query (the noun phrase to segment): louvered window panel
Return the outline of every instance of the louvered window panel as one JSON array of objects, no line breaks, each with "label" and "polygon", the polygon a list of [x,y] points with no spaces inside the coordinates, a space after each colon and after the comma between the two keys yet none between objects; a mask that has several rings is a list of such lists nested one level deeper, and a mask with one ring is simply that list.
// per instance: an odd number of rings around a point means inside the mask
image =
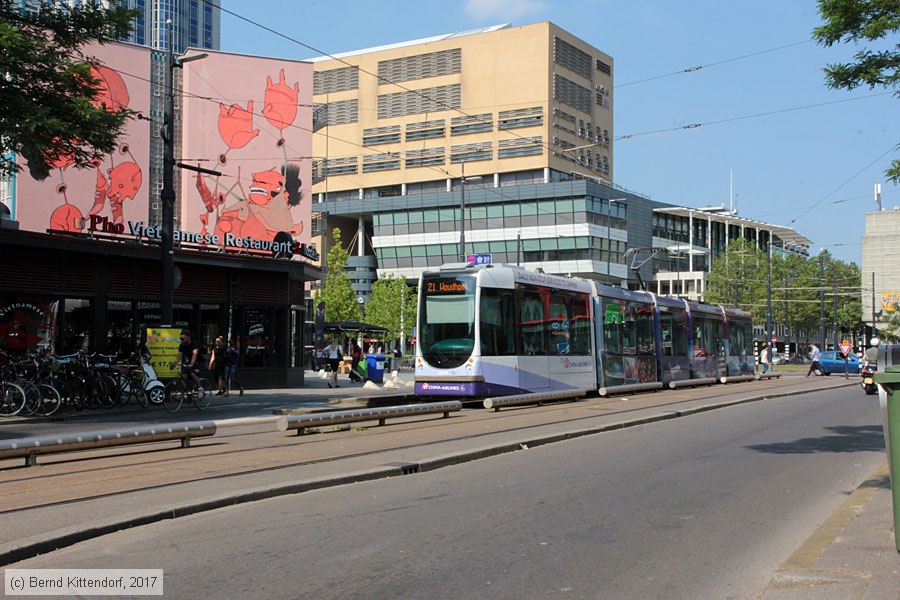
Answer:
[{"label": "louvered window panel", "polygon": [[596,69],[603,73],[607,75],[611,75],[611,66],[603,61],[597,58],[596,63]]},{"label": "louvered window panel", "polygon": [[379,95],[378,100],[377,117],[380,119],[442,111],[461,107],[461,86],[457,84],[422,89],[417,91],[409,91],[390,94]]},{"label": "louvered window panel", "polygon": [[358,67],[346,67],[324,71],[318,71],[314,72],[313,94],[317,95],[358,89]]},{"label": "louvered window panel", "polygon": [[339,101],[326,104],[318,104],[315,106],[316,124],[326,125],[331,126],[358,122],[358,99]]},{"label": "louvered window panel", "polygon": [[441,148],[432,148],[413,150],[408,150],[405,154],[406,158],[405,163],[406,168],[410,168],[439,165],[445,164],[445,150],[442,146]]},{"label": "louvered window panel", "polygon": [[381,153],[375,154],[363,155],[363,173],[400,169],[400,162],[399,155],[392,153]]},{"label": "louvered window panel", "polygon": [[339,175],[356,174],[358,171],[358,162],[356,157],[347,157],[343,158],[329,159],[324,161],[325,164],[323,170],[324,176]]},{"label": "louvered window panel", "polygon": [[540,154],[544,151],[543,144],[543,136],[533,136],[535,137],[507,139],[499,141],[498,158],[508,158],[520,156],[535,155]]},{"label": "louvered window panel", "polygon": [[382,61],[378,65],[379,85],[415,80],[461,73],[461,49],[457,48],[448,50]]},{"label": "louvered window panel", "polygon": [[492,113],[452,118],[451,122],[451,136],[464,135],[474,133],[489,131],[493,129]]},{"label": "louvered window panel", "polygon": [[592,57],[588,54],[558,37],[554,37],[554,62],[579,75],[592,82],[593,71],[592,68]]},{"label": "louvered window panel", "polygon": [[398,142],[400,141],[400,125],[375,128],[368,128],[363,130],[363,145],[367,146]]},{"label": "louvered window panel", "polygon": [[411,123],[406,125],[406,140],[411,141],[441,137],[445,137],[445,119]]},{"label": "louvered window panel", "polygon": [[485,160],[491,160],[493,156],[492,147],[492,141],[460,145],[455,145],[451,147],[450,163],[455,163]]},{"label": "louvered window panel", "polygon": [[592,91],[558,74],[554,74],[554,95],[555,99],[587,114],[592,116]]},{"label": "louvered window panel", "polygon": [[543,123],[543,111],[542,107],[531,107],[531,108],[503,111],[498,114],[498,129],[509,129],[542,125]]}]

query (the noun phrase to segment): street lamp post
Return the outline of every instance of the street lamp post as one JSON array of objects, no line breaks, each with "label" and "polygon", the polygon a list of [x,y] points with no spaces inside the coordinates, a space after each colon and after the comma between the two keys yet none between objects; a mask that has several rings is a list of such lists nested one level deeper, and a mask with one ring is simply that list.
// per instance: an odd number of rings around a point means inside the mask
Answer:
[{"label": "street lamp post", "polygon": [[[162,133],[164,144],[163,173],[163,185],[160,195],[162,204],[161,227],[161,310],[160,319],[162,325],[173,325],[174,257],[174,209],[176,196],[174,186],[174,169],[176,165],[174,153],[175,136],[174,119],[174,69],[181,67],[183,63],[206,58],[207,54],[203,53],[175,59],[173,49],[173,29],[171,20],[168,20],[166,66],[164,80],[166,95],[164,126]],[[216,173],[208,170],[202,170],[208,173]]]}]

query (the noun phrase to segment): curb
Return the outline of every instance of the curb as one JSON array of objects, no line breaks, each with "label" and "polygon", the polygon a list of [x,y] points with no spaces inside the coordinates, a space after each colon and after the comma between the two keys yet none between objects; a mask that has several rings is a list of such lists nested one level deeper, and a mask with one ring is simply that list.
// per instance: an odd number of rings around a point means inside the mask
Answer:
[{"label": "curb", "polygon": [[[587,428],[540,436],[408,462],[396,463],[363,471],[256,488],[207,498],[202,498],[145,512],[139,512],[44,534],[0,546],[0,566],[4,566],[84,541],[126,529],[240,504],[348,484],[425,472],[553,443],[668,420],[747,403],[807,393],[808,389],[726,401],[680,410],[668,411]],[[851,384],[831,388],[847,387]]]}]

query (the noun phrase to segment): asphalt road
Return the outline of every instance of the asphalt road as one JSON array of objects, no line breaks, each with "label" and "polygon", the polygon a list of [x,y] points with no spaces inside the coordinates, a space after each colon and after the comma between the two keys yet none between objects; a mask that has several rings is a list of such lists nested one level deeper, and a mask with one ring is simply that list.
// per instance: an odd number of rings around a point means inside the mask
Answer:
[{"label": "asphalt road", "polygon": [[758,402],[579,439],[415,475],[327,489],[248,504],[120,532],[20,563],[15,567],[92,568],[164,568],[166,598],[559,598],[756,598],[775,569],[883,460],[883,442],[876,401],[854,387]]}]

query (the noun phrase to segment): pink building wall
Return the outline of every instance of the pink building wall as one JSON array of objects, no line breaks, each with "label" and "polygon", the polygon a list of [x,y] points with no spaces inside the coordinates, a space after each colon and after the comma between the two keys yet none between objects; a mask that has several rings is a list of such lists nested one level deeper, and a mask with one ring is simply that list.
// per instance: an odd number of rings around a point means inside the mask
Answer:
[{"label": "pink building wall", "polygon": [[[61,159],[45,180],[37,181],[29,176],[27,168],[18,174],[16,187],[17,219],[21,229],[40,232],[50,229],[77,232],[86,231],[92,215],[99,219],[105,218],[110,223],[146,220],[148,212],[149,160],[149,121],[133,120],[127,124],[118,148],[92,168],[77,169]],[[94,74],[103,82],[106,105],[125,106],[149,117],[150,109],[150,50],[144,47],[126,44],[112,43],[104,46],[96,45],[86,48],[86,53],[97,58],[103,64]]]},{"label": "pink building wall", "polygon": [[181,228],[185,231],[218,235],[224,244],[229,236],[265,241],[287,241],[287,236],[300,243],[310,243],[311,208],[312,98],[313,67],[308,63],[223,53],[203,50],[210,55],[204,59],[184,64],[183,137],[181,161],[221,172],[220,176],[201,175],[187,170],[181,172]]}]

